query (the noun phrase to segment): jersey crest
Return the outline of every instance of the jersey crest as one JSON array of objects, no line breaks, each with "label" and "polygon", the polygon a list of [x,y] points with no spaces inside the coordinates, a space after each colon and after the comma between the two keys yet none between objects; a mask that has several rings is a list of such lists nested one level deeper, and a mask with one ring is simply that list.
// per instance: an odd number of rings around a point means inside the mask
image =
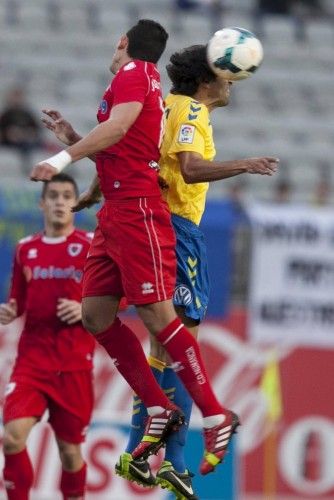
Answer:
[{"label": "jersey crest", "polygon": [[79,255],[82,250],[83,246],[81,243],[70,243],[68,246],[68,252],[71,257],[75,257]]}]

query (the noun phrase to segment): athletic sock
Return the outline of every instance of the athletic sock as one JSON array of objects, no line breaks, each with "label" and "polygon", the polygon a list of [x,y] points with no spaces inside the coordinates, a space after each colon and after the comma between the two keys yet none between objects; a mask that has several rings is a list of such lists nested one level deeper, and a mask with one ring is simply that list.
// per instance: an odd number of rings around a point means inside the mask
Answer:
[{"label": "athletic sock", "polygon": [[[134,395],[133,400],[133,409],[132,416],[131,425],[126,452],[131,453],[135,449],[142,439],[145,427],[145,423],[147,415],[147,411],[145,406],[140,398],[136,395]],[[149,356],[148,361],[153,375],[160,387],[163,376],[165,365],[166,364],[151,356]]]},{"label": "athletic sock", "polygon": [[80,470],[74,472],[62,470],[60,488],[63,495],[63,500],[68,500],[74,498],[80,500],[84,499],[86,480],[86,472],[87,468],[85,462]]},{"label": "athletic sock", "polygon": [[171,434],[166,443],[165,460],[171,462],[174,468],[177,472],[184,473],[186,468],[184,455],[184,451],[191,413],[192,405],[192,399],[178,376],[174,371],[173,367],[166,367],[163,374],[162,388],[163,388],[166,394],[171,400],[175,404],[182,410],[185,416],[185,423],[178,431]]},{"label": "athletic sock", "polygon": [[62,469],[60,484],[60,490],[63,495],[63,500],[72,500],[72,498],[78,500],[83,500],[84,496],[85,496],[86,482],[87,467],[85,462],[79,471],[73,472]]},{"label": "athletic sock", "polygon": [[96,335],[95,338],[105,349],[114,362],[115,366],[131,387],[134,392],[143,402],[148,409],[155,406],[163,408],[170,408],[170,402],[157,383],[147,362],[145,354],[139,341],[135,334],[126,325],[121,323],[120,319],[117,316],[114,323],[105,331]]},{"label": "athletic sock", "polygon": [[197,342],[191,334],[185,327],[179,318],[175,318],[165,329],[158,333],[157,338],[169,354],[175,364],[173,369],[177,368],[177,373],[195,403],[202,412],[203,417],[222,414],[227,412],[219,403],[214,394],[205,369],[200,353],[199,347]]},{"label": "athletic sock", "polygon": [[26,448],[20,452],[15,454],[4,454],[5,462],[3,474],[8,500],[29,500],[29,493],[33,483],[33,468]]}]

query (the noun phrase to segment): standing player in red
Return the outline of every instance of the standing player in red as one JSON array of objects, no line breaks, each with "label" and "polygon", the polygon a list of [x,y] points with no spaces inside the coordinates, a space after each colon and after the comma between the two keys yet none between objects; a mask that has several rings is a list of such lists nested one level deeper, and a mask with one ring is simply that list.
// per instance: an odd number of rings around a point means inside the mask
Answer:
[{"label": "standing player in red", "polygon": [[77,202],[78,190],[74,180],[68,174],[60,173],[43,186],[40,207],[44,214],[44,231],[21,240],[16,248],[11,289],[8,303],[0,305],[0,323],[5,325],[25,313],[24,327],[19,341],[17,357],[6,391],[3,414],[4,428],[3,448],[5,463],[3,472],[8,500],[28,500],[33,481],[33,469],[26,447],[27,439],[31,430],[48,408],[49,422],[55,434],[62,465],[62,471],[60,487],[64,500],[84,499],[86,468],[81,452],[81,443],[84,439],[93,407],[92,366],[94,339],[82,326],[81,301],[83,270],[92,235],[75,228],[71,208]]},{"label": "standing player in red", "polygon": [[111,68],[116,75],[104,94],[98,113],[99,125],[82,139],[74,135],[71,142],[75,144],[35,166],[30,179],[37,181],[47,180],[71,163],[96,153],[96,163],[100,186],[106,202],[98,214],[98,223],[85,269],[83,292],[83,320],[86,327],[106,350],[118,369],[147,408],[149,416],[142,441],[131,454],[138,462],[159,449],[170,432],[179,428],[184,418],[182,412],[169,401],[152,374],[137,336],[117,318],[120,297],[126,296],[129,304],[134,304],[146,327],[164,347],[178,368],[178,374],[204,418],[205,452],[201,468],[204,473],[215,468],[223,459],[228,443],[238,424],[238,417],[231,411],[222,407],[215,396],[204,367],[197,342],[176,315],[172,301],[176,277],[175,238],[168,208],[161,195],[158,182],[159,147],[163,130],[163,110],[159,74],[155,65],[164,50],[168,35],[160,25],[151,20],[142,20],[119,39]]}]

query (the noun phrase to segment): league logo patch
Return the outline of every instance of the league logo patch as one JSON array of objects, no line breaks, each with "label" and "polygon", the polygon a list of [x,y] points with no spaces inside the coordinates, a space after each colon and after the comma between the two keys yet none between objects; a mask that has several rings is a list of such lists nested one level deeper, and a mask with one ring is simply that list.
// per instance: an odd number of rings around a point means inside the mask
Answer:
[{"label": "league logo patch", "polygon": [[124,65],[124,71],[128,71],[135,68],[136,66],[136,64],[132,61],[133,62],[129,62],[125,67]]},{"label": "league logo patch", "polygon": [[75,257],[80,254],[81,251],[83,247],[83,245],[79,243],[70,243],[68,247],[68,252],[71,257]]},{"label": "league logo patch", "polygon": [[108,109],[108,104],[106,100],[102,100],[100,104],[99,109],[103,115],[104,114],[107,113]]},{"label": "league logo patch", "polygon": [[192,294],[190,289],[184,285],[180,285],[175,288],[173,299],[176,305],[181,305],[186,306],[191,304],[193,300]]},{"label": "league logo patch", "polygon": [[180,129],[178,140],[179,143],[188,144],[192,144],[194,139],[195,127],[191,125],[182,125]]}]

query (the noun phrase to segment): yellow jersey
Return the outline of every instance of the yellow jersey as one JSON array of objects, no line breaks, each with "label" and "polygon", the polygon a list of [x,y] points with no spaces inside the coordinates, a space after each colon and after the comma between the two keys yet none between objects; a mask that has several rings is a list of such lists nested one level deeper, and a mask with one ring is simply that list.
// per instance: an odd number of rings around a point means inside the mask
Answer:
[{"label": "yellow jersey", "polygon": [[214,143],[208,108],[203,104],[188,96],[169,94],[165,101],[165,112],[166,120],[164,137],[161,148],[160,169],[160,175],[167,183],[169,187],[164,192],[164,196],[172,213],[185,218],[199,225],[202,216],[205,208],[206,194],[209,186],[208,182],[192,184],[186,184],[183,178],[177,156],[180,152],[192,151],[202,155],[203,159],[212,161],[216,153]]}]

